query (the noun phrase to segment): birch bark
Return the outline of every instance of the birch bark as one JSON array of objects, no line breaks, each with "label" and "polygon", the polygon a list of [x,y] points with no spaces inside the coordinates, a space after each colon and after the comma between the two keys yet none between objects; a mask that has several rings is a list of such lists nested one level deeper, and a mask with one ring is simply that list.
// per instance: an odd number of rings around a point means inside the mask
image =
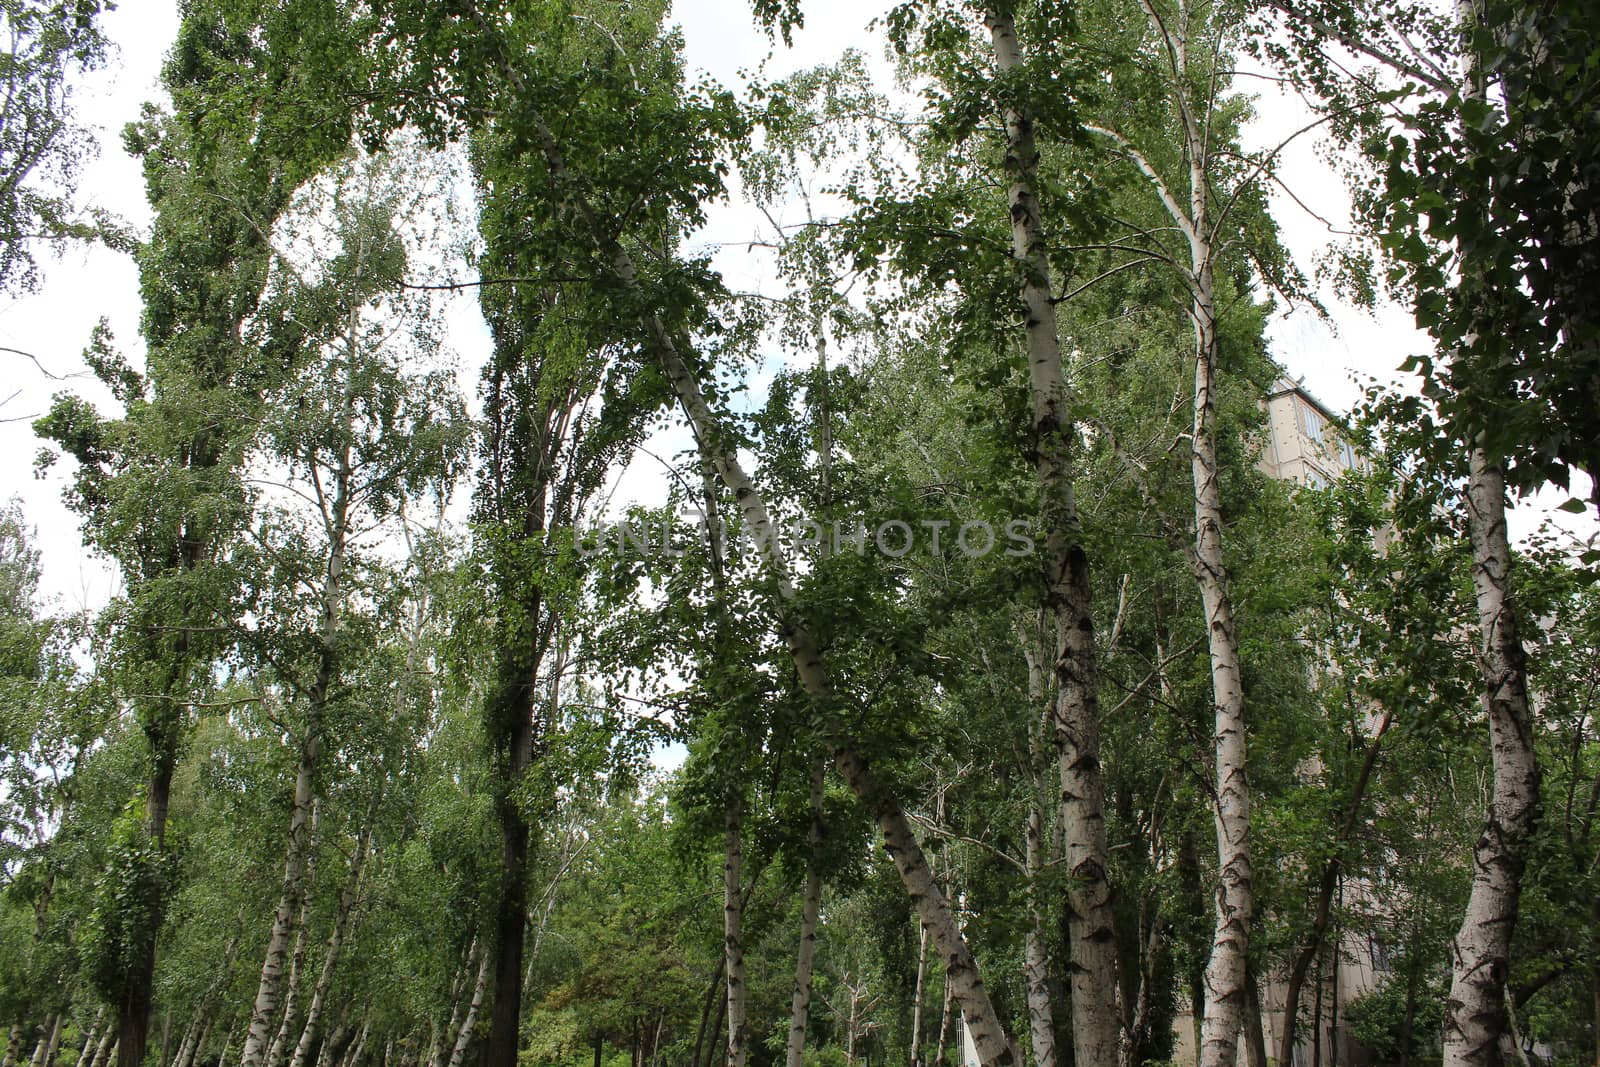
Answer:
[{"label": "birch bark", "polygon": [[[321,757],[323,721],[338,668],[336,637],[344,600],[344,578],[353,484],[352,450],[348,433],[338,456],[331,501],[324,505],[322,517],[328,541],[315,675],[307,691],[308,708],[297,767],[286,850],[282,886],[241,1056],[241,1067],[263,1067],[269,1050],[269,1033],[279,1008],[279,994],[297,907],[308,890],[305,879],[311,842],[311,821],[317,796],[317,778]],[[349,366],[341,411],[347,430],[355,414],[354,359],[359,336],[358,311],[351,310],[347,341]],[[364,245],[357,245],[355,271],[360,274]]]},{"label": "birch bark", "polygon": [[[1055,629],[1055,706],[1052,725],[1060,782],[1060,807],[1069,875],[1068,917],[1072,964],[1069,978],[1075,1063],[1114,1065],[1118,1055],[1117,963],[1099,746],[1098,680],[1089,567],[1075,498],[1072,441],[1074,432],[1056,319],[1043,216],[1036,190],[1039,155],[1030,114],[1015,106],[1004,112],[1013,256],[1021,269],[1034,440],[1046,574],[1045,605]],[[1002,73],[1018,71],[1024,63],[1012,16],[995,4],[983,12],[997,66]]]},{"label": "birch bark", "polygon": [[[786,1067],[803,1067],[804,1055],[812,994],[817,925],[820,913],[822,820],[826,765],[819,759],[814,763],[810,797],[811,822],[808,837],[808,857],[802,903],[801,925],[786,1052]],[[913,1067],[917,1067],[917,1024],[914,1020],[911,1055]],[[926,956],[926,933],[924,929],[922,962],[919,966],[919,987]],[[916,1011],[920,1015],[920,994]]]},{"label": "birch bark", "polygon": [[1525,654],[1509,579],[1512,562],[1506,528],[1504,469],[1478,446],[1471,450],[1466,502],[1473,558],[1472,573],[1480,624],[1479,649],[1484,681],[1483,702],[1488,720],[1493,771],[1492,800],[1485,824],[1473,848],[1471,889],[1461,926],[1451,944],[1452,983],[1445,1007],[1443,1062],[1448,1067],[1500,1064],[1508,1023],[1506,982],[1510,964],[1510,943],[1518,915],[1522,874],[1539,810],[1540,773],[1533,744],[1533,712],[1528,692]]},{"label": "birch bark", "polygon": [[64,1013],[57,1012],[41,1027],[40,1036],[31,1061],[31,1067],[43,1067],[52,1062],[54,1051],[59,1041]]},{"label": "birch bark", "polygon": [[291,1067],[305,1067],[311,1046],[317,1038],[329,988],[353,921],[357,901],[360,893],[362,874],[370,846],[372,821],[375,817],[376,802],[369,811],[350,863],[350,869],[340,895],[333,927],[326,944],[321,968],[307,1010],[305,1022],[290,1062]]},{"label": "birch bark", "polygon": [[[298,1022],[300,990],[303,981],[313,888],[316,884],[315,847],[307,853],[306,868],[293,947],[289,956],[289,971],[279,1024],[268,1047],[265,1059],[266,1067],[281,1067],[285,1060],[291,1035]],[[310,834],[312,842],[316,841],[319,809],[314,798],[311,815]]]},{"label": "birch bark", "polygon": [[482,1003],[487,982],[493,953],[484,951],[482,957],[473,989],[473,994],[456,1036],[448,1067],[462,1067]]},{"label": "birch bark", "polygon": [[1053,708],[1041,714],[1047,703],[1042,658],[1035,650],[1037,632],[1022,628],[1029,683],[1030,740],[1029,753],[1031,790],[1024,830],[1024,865],[1029,887],[1029,923],[1024,935],[1023,975],[1035,1067],[1057,1067],[1053,1005],[1048,981],[1049,961],[1047,946],[1047,905],[1040,889],[1048,849],[1045,799],[1048,793],[1040,767],[1046,766],[1045,749],[1046,718],[1053,716]]},{"label": "birch bark", "polygon": [[728,1067],[745,1067],[748,1057],[747,1038],[747,993],[743,950],[741,882],[742,850],[742,816],[743,798],[738,788],[730,788],[726,803],[725,826],[724,891],[724,935],[728,1030],[726,1060]]}]

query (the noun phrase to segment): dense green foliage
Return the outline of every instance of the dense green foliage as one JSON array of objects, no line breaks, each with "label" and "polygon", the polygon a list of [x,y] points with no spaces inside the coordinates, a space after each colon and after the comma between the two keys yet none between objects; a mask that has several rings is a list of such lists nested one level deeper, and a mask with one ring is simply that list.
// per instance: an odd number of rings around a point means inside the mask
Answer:
[{"label": "dense green foliage", "polygon": [[[878,85],[866,56],[728,87],[688,79],[666,4],[571,0],[187,0],[163,79],[170,98],[124,134],[144,164],[154,224],[136,251],[144,305],[142,362],[98,332],[87,358],[118,410],[64,392],[39,423],[41,471],[64,456],[85,543],[120,567],[122,593],[97,616],[65,617],[39,598],[39,551],[24,515],[0,513],[0,1014],[7,1066],[244,1067],[745,1067],[955,1063],[976,999],[950,939],[969,949],[997,1024],[1031,1067],[1072,1063],[1073,867],[1052,556],[1040,526],[1059,504],[1044,486],[1025,292],[1044,274],[1069,397],[1073,543],[1091,578],[1105,877],[1111,889],[1120,1067],[1194,1059],[1206,1010],[1244,1004],[1243,1058],[1279,1057],[1287,988],[1301,1055],[1412,1064],[1433,1059],[1490,776],[1461,456],[1474,444],[1509,459],[1525,487],[1593,467],[1593,312],[1572,287],[1592,273],[1594,66],[1579,5],[1486,7],[1467,49],[1509,94],[1473,105],[1443,71],[1462,57],[1453,21],[1387,6],[1377,27],[1419,48],[1426,99],[1341,70],[1323,49],[1363,38],[1360,11],[1297,9],[1261,55],[1326,101],[1331,128],[1367,154],[1354,191],[1373,238],[1444,352],[1419,397],[1374,391],[1352,421],[1332,420],[1288,378],[1264,339],[1277,300],[1315,298],[1278,237],[1269,207],[1277,153],[1243,147],[1252,107],[1233,82],[1263,12],[1227,3],[899,4],[880,27],[902,87]],[[1600,605],[1589,546],[1546,532],[1518,546],[1514,570],[1544,783],[1503,990],[1507,1039],[1574,1066],[1597,1056],[1600,960]],[[1213,443],[1225,558],[1247,712],[1253,904],[1243,987],[1208,989],[1219,879],[1216,638],[1194,547],[1197,432]],[[57,50],[11,78],[57,111],[66,70],[98,58],[97,7],[1,2],[14,38]],[[739,289],[695,240],[728,202],[759,218],[763,292]],[[475,406],[460,397],[443,317],[466,290],[487,324]],[[1196,337],[1212,329],[1214,422],[1195,417]],[[756,3],[753,16],[785,40],[804,6]],[[6,230],[0,285],[25,282],[32,260]],[[1031,202],[1047,224],[1029,261],[1013,225]],[[929,894],[949,902],[954,930],[932,930]],[[1009,31],[1021,57],[1002,71],[992,50]],[[1288,438],[1311,464],[1290,472],[1275,449]]]}]

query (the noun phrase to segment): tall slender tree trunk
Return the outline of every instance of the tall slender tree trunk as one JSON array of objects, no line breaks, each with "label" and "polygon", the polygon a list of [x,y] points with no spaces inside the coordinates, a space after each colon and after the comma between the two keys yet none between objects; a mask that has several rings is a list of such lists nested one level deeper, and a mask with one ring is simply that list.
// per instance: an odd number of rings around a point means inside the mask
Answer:
[{"label": "tall slender tree trunk", "polygon": [[205,1025],[205,1019],[202,1006],[197,1008],[192,1015],[190,1023],[185,1029],[178,1049],[171,1061],[171,1067],[185,1067],[192,1053],[194,1045]]},{"label": "tall slender tree trunk", "polygon": [[40,1031],[40,1037],[31,1061],[31,1067],[46,1067],[53,1062],[54,1052],[58,1044],[65,1012],[56,1012],[46,1020]]},{"label": "tall slender tree trunk", "polygon": [[102,1067],[111,1060],[119,1033],[119,1021],[114,1017],[108,1024],[102,1033],[98,1045],[94,1051],[89,1062],[89,1067]]},{"label": "tall slender tree trunk", "polygon": [[1024,828],[1024,864],[1028,885],[1028,926],[1024,933],[1023,974],[1033,1053],[1034,1067],[1056,1067],[1055,1025],[1049,981],[1048,930],[1048,907],[1040,887],[1046,856],[1051,844],[1047,841],[1045,799],[1048,793],[1040,768],[1045,764],[1045,714],[1040,714],[1046,699],[1043,666],[1033,638],[1024,627],[1024,652],[1028,669],[1029,715],[1029,779],[1031,786]]},{"label": "tall slender tree trunk", "polygon": [[1471,889],[1462,923],[1450,946],[1452,981],[1444,1012],[1444,1067],[1499,1064],[1501,1039],[1508,1033],[1506,982],[1510,965],[1510,943],[1518,916],[1521,882],[1529,841],[1538,818],[1540,774],[1533,740],[1533,713],[1528,693],[1525,656],[1510,584],[1511,557],[1505,518],[1505,484],[1503,467],[1480,447],[1472,447],[1466,501],[1473,557],[1472,572],[1480,624],[1480,653],[1493,768],[1492,800],[1485,824],[1473,848]]},{"label": "tall slender tree trunk", "polygon": [[[452,1050],[468,1000],[468,983],[473,980],[474,967],[478,960],[479,940],[475,934],[468,944],[466,956],[452,985],[450,1005],[451,1011],[444,1033],[444,1039],[449,1042]],[[442,1043],[436,1046],[428,1062],[429,1067],[444,1067],[446,1060]]]},{"label": "tall slender tree trunk", "polygon": [[1246,974],[1246,995],[1244,1021],[1246,1062],[1247,1067],[1269,1067],[1265,1034],[1261,994],[1254,967],[1248,967]]},{"label": "tall slender tree trunk", "polygon": [[[1055,1030],[1048,976],[1049,966],[1044,903],[1036,892],[1031,895],[1029,923],[1024,935],[1024,951],[1023,972],[1035,1067],[1056,1067]],[[1027,864],[1031,878],[1037,878],[1040,872],[1039,855],[1042,848],[1040,811],[1035,807],[1030,811],[1026,833]]]},{"label": "tall slender tree trunk", "polygon": [[[282,1067],[288,1053],[291,1036],[298,1022],[300,992],[306,967],[305,954],[309,935],[310,913],[316,879],[315,864],[316,852],[313,846],[308,853],[299,917],[296,928],[293,948],[289,956],[289,972],[279,1025],[275,1032],[265,1058],[266,1067]],[[318,806],[314,798],[312,811],[310,832],[313,843],[316,839],[318,815]]]},{"label": "tall slender tree trunk", "polygon": [[741,887],[743,794],[738,787],[729,787],[725,808],[724,909],[724,947],[726,963],[728,1016],[727,1067],[746,1067],[748,1053],[747,1042],[747,994],[743,948]]},{"label": "tall slender tree trunk", "polygon": [[915,981],[908,1061],[911,1067],[922,1067],[923,1051],[924,1005],[926,994],[929,956],[927,930],[920,927],[916,974]]},{"label": "tall slender tree trunk", "polygon": [[956,1020],[955,1016],[953,991],[947,978],[944,984],[941,1013],[935,1058],[935,1063],[942,1067],[947,1064],[947,1056],[954,1038]]},{"label": "tall slender tree trunk", "polygon": [[1311,929],[1291,957],[1289,972],[1285,983],[1284,1020],[1278,1043],[1278,1063],[1290,1064],[1297,1037],[1298,1009],[1306,977],[1313,961],[1320,952],[1331,918],[1334,895],[1341,883],[1342,851],[1353,837],[1358,825],[1365,795],[1380,754],[1383,740],[1392,722],[1392,712],[1386,710],[1372,736],[1367,742],[1362,764],[1339,832],[1338,847],[1325,863],[1320,878]]},{"label": "tall slender tree trunk", "polygon": [[290,1067],[305,1067],[312,1046],[318,1037],[328,992],[347,937],[354,920],[354,915],[360,894],[362,874],[370,846],[372,827],[377,805],[375,800],[369,810],[350,862],[350,868],[340,895],[332,929],[326,944],[322,964],[308,1007],[305,1021],[290,1062]]},{"label": "tall slender tree trunk", "polygon": [[76,1067],[87,1067],[96,1050],[100,1035],[105,1032],[105,1009],[103,1005],[97,1009],[95,1017],[86,1031],[80,1053],[76,1063]]},{"label": "tall slender tree trunk", "polygon": [[315,767],[320,755],[320,731],[308,725],[308,736],[302,743],[294,790],[282,885],[241,1056],[241,1067],[262,1067],[266,1056],[272,1025],[277,1016],[280,992],[295,916],[301,895],[305,891],[304,876],[310,833],[309,827],[314,791]]},{"label": "tall slender tree trunk", "polygon": [[1193,314],[1196,332],[1194,422],[1191,449],[1194,498],[1195,538],[1191,561],[1200,588],[1208,635],[1214,708],[1215,768],[1215,823],[1218,863],[1212,948],[1205,974],[1206,1006],[1202,1034],[1201,1067],[1234,1067],[1244,1014],[1246,965],[1254,893],[1249,839],[1250,797],[1246,771],[1246,732],[1240,658],[1223,544],[1223,524],[1216,444],[1216,381],[1218,345],[1209,243],[1201,247],[1209,228],[1204,160],[1194,161],[1193,232],[1197,261]]},{"label": "tall slender tree trunk", "polygon": [[[726,1000],[718,995],[721,990],[726,960],[726,954],[719,954],[716,966],[703,1001],[700,1022],[697,1029],[691,1067],[701,1067],[708,1027],[713,1024],[712,1012],[714,1003],[721,1003],[725,1008]],[[715,1047],[716,1034],[712,1033],[711,1038]],[[720,1030],[720,1018],[714,1024]]]},{"label": "tall slender tree trunk", "polygon": [[[764,550],[764,562],[777,590],[777,625],[788,646],[802,686],[824,718],[836,769],[878,825],[885,847],[923,924],[929,927],[985,1067],[1009,1067],[1017,1062],[1016,1052],[992,1004],[975,959],[949,905],[934,880],[926,858],[900,802],[883,789],[838,718],[830,674],[810,631],[794,610],[795,591],[778,549],[781,540],[763,498],[749,478],[661,318],[648,312],[643,323],[681,407],[687,415],[702,453],[733,497],[752,539]],[[643,299],[631,257],[620,244],[605,243],[624,291]],[[537,130],[549,168],[559,181],[571,182],[553,133],[540,121]],[[596,240],[607,241],[595,227]]]},{"label": "tall slender tree trunk", "polygon": [[[519,717],[510,739],[508,769],[499,805],[502,831],[501,890],[497,908],[493,949],[484,959],[494,959],[494,995],[486,1067],[515,1067],[520,1025],[522,968],[526,922],[531,827],[517,800],[517,789],[533,763],[535,712],[531,708]],[[535,699],[537,673],[535,669],[523,699],[531,704]],[[452,1056],[452,1067],[459,1067]]]},{"label": "tall slender tree trunk", "polygon": [[203,1055],[206,1044],[209,1040],[214,1028],[214,1021],[208,1018],[205,1022],[197,1039],[190,1051],[188,1059],[179,1067],[197,1067]]},{"label": "tall slender tree trunk", "polygon": [[[785,1060],[786,1067],[803,1067],[813,987],[813,972],[822,885],[821,875],[824,795],[826,766],[819,758],[813,765],[810,795],[810,827],[808,833],[808,854],[802,900],[801,922]],[[915,1009],[911,1050],[912,1067],[917,1067],[919,1033],[921,986],[926,967],[926,929],[922,933],[923,950],[919,961],[918,984],[918,1001]]]},{"label": "tall slender tree trunk", "polygon": [[[115,1048],[119,1067],[143,1067],[147,1046],[158,938],[165,911],[165,886],[160,884],[154,898],[140,905],[141,913],[134,918],[135,938],[129,948],[130,964],[118,1005],[118,1033]],[[145,834],[156,855],[165,855],[165,840],[171,789],[183,728],[184,707],[175,700],[155,700],[156,707],[149,709],[144,727],[151,758],[151,772],[146,787],[145,810]],[[198,542],[185,537],[184,571],[192,570],[198,559]],[[183,676],[183,667],[174,667],[170,673],[175,679]],[[179,689],[176,680],[168,691]],[[188,654],[180,651],[180,660]]]},{"label": "tall slender tree trunk", "polygon": [[484,951],[474,985],[472,996],[456,1036],[449,1062],[449,1067],[463,1067],[467,1050],[469,1046],[483,1000],[488,979],[493,952]]},{"label": "tall slender tree trunk", "polygon": [[[1089,565],[1076,506],[1071,446],[1075,432],[1060,347],[1044,223],[1036,190],[1039,153],[1035,143],[1032,115],[1015,106],[1005,112],[1012,254],[1022,272],[1021,297],[1024,306],[1036,473],[1039,484],[1046,584],[1044,602],[1056,632],[1054,739],[1060,779],[1060,806],[1070,884],[1068,906],[1071,963],[1070,994],[1075,1063],[1114,1065],[1118,1056],[1117,962],[1099,745],[1098,682]],[[997,66],[1003,74],[1022,69],[1023,57],[1011,15],[996,5],[984,9]]]},{"label": "tall slender tree trunk", "polygon": [[364,1017],[361,1028],[347,1055],[342,1061],[342,1067],[357,1067],[364,1053],[370,1030],[370,1017]]},{"label": "tall slender tree trunk", "polygon": [[711,1067],[716,1062],[718,1048],[725,1048],[725,1043],[723,1039],[728,1003],[726,995],[717,998],[717,1008],[710,1042],[707,1050],[705,1062],[706,1067]]},{"label": "tall slender tree trunk", "polygon": [[[241,1067],[263,1067],[269,1050],[270,1034],[280,1006],[279,995],[297,909],[310,890],[305,876],[313,846],[312,832],[326,709],[338,669],[336,641],[344,600],[344,573],[353,477],[351,447],[346,443],[339,456],[330,509],[325,513],[328,551],[323,582],[316,671],[308,691],[308,707],[296,773],[285,858],[283,882],[241,1056]],[[353,414],[355,383],[346,380],[342,412],[347,425]],[[352,325],[350,344],[355,345],[355,330]]]}]

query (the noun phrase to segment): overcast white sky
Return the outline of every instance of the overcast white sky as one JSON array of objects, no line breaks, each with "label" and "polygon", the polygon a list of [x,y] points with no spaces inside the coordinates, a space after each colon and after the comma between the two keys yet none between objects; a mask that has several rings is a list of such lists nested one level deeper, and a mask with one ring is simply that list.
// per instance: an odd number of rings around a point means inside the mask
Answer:
[{"label": "overcast white sky", "polygon": [[[68,462],[43,481],[33,478],[32,459],[39,446],[27,425],[62,387],[77,390],[109,407],[108,398],[90,379],[50,380],[23,358],[0,353],[0,438],[0,499],[19,497],[29,520],[38,528],[44,568],[44,592],[70,607],[102,604],[116,587],[113,570],[81,549],[76,518],[60,501]],[[76,97],[81,117],[97,132],[103,150],[83,173],[80,197],[142,225],[148,218],[138,164],[121,151],[119,130],[137,115],[143,101],[158,97],[158,69],[177,26],[176,4],[168,0],[126,0],[105,22],[119,53]],[[96,321],[105,315],[125,352],[138,356],[137,276],[128,258],[103,250],[77,250],[44,265],[45,283],[39,294],[0,300],[0,345],[35,353],[53,375],[82,371],[80,354]],[[1406,356],[1427,347],[1405,311],[1391,308],[1374,318],[1337,304],[1330,296],[1337,332],[1304,308],[1281,315],[1270,330],[1276,355],[1312,392],[1334,408],[1344,409],[1357,397],[1354,374],[1388,377]],[[754,69],[768,54],[771,45],[753,27],[746,4],[717,0],[678,0],[672,19],[684,28],[689,66],[736,86],[740,69]],[[872,17],[891,6],[884,0],[806,0],[807,28],[797,33],[793,51],[780,50],[769,65],[768,75],[831,60],[850,46],[878,56],[883,38],[866,30]],[[1336,223],[1344,219],[1346,198],[1309,137],[1286,151],[1284,173],[1299,198]],[[453,306],[451,335],[469,390],[489,345],[470,297]],[[1262,82],[1255,144],[1274,144],[1306,121],[1304,107]],[[1328,239],[1325,226],[1280,195],[1276,206],[1286,240],[1305,268]],[[734,207],[714,212],[705,239],[735,242],[755,235],[752,218]],[[722,253],[718,265],[731,274],[751,270],[748,251],[732,246]],[[1518,524],[1529,529],[1536,519],[1525,511]]]}]

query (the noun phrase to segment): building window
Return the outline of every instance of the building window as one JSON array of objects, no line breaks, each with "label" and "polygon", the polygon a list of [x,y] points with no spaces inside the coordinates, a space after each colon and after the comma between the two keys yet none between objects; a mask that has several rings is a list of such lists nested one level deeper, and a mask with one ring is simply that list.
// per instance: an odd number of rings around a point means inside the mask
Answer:
[{"label": "building window", "polygon": [[1339,445],[1341,458],[1345,468],[1352,470],[1356,469],[1357,463],[1356,456],[1352,445],[1346,441],[1340,441]]},{"label": "building window", "polygon": [[1374,971],[1380,973],[1389,972],[1394,969],[1395,955],[1387,939],[1380,934],[1373,934],[1368,937],[1369,945],[1369,954]]},{"label": "building window", "polygon": [[1309,405],[1301,403],[1299,409],[1302,430],[1306,437],[1319,444],[1324,442],[1322,417]]},{"label": "building window", "polygon": [[1305,484],[1310,488],[1316,490],[1326,489],[1328,486],[1328,480],[1316,469],[1308,465],[1305,469]]}]

